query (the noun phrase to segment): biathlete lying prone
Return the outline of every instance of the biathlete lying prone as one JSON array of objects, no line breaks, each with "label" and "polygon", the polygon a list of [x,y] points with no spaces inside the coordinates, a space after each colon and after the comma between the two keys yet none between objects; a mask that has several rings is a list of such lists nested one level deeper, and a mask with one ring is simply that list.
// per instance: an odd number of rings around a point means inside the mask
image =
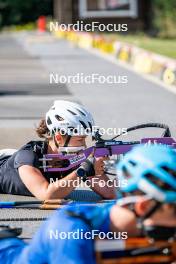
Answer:
[{"label": "biathlete lying prone", "polygon": [[[85,234],[95,231],[114,234],[118,232],[127,232],[128,237],[132,237],[149,236],[155,239],[167,240],[175,237],[176,231],[176,154],[174,150],[163,145],[156,145],[146,146],[142,145],[134,148],[124,156],[117,166],[117,173],[119,180],[125,179],[127,182],[126,186],[121,187],[121,194],[122,198],[118,200],[116,204],[107,204],[99,206],[88,206],[84,205],[80,206],[66,206],[62,209],[55,212],[53,216],[43,224],[30,243],[28,244],[19,239],[14,238],[2,239],[0,242],[0,259],[2,264],[26,264],[35,263],[39,264],[50,263],[54,264],[58,263],[71,264],[96,264],[94,243],[94,239],[86,238]],[[82,232],[83,236],[76,239],[72,237],[63,238],[63,234],[72,234],[78,231]]]},{"label": "biathlete lying prone", "polygon": [[[0,193],[34,196],[41,200],[60,198],[66,198],[75,199],[72,195],[75,188],[74,180],[82,181],[77,169],[75,168],[65,172],[44,172],[42,160],[44,154],[73,153],[77,153],[81,150],[86,148],[86,138],[89,132],[92,136],[92,129],[94,125],[94,121],[92,115],[83,106],[76,103],[66,101],[58,100],[53,105],[46,114],[45,120],[41,120],[40,124],[36,131],[39,137],[45,139],[40,141],[31,141],[24,146],[10,157],[6,156],[0,159]],[[89,175],[90,186],[94,192],[89,192],[93,199],[115,199],[115,189],[106,185],[100,188],[99,183],[100,179],[106,182],[110,179],[105,174],[103,169],[105,157],[99,157],[101,158],[96,158]],[[93,185],[91,182],[96,178],[97,178]]]}]

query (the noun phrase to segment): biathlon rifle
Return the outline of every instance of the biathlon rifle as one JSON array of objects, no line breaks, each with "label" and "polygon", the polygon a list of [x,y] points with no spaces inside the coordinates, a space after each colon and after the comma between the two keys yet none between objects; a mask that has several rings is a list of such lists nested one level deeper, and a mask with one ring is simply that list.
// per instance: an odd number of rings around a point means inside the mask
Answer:
[{"label": "biathlon rifle", "polygon": [[42,159],[39,160],[43,162],[43,165],[41,166],[46,172],[67,171],[77,167],[89,157],[93,152],[95,157],[105,157],[115,155],[119,155],[124,154],[130,150],[130,149],[136,145],[143,144],[164,144],[176,148],[176,142],[171,136],[170,130],[168,126],[163,124],[155,123],[146,123],[148,124],[143,124],[131,127],[127,129],[127,133],[138,129],[147,128],[160,128],[164,129],[164,134],[160,137],[144,138],[138,141],[120,141],[115,139],[124,134],[122,133],[117,135],[111,139],[106,140],[102,138],[98,131],[95,134],[95,145],[87,148],[83,150],[76,154],[69,154],[65,153],[55,154],[45,154]]},{"label": "biathlon rifle", "polygon": [[157,264],[164,263],[175,263],[176,257],[176,241],[174,238],[170,240],[153,241],[145,237],[138,237],[134,238],[129,238],[126,240],[96,240],[95,244],[96,252],[96,264],[113,264],[117,263],[124,264],[135,264],[133,263],[147,264],[152,263],[150,264],[159,263]]}]

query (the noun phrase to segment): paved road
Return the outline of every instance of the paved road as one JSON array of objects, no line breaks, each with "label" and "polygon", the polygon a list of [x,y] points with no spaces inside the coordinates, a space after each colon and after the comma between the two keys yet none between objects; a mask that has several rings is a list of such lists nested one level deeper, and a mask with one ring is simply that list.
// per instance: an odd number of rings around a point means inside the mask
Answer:
[{"label": "paved road", "polygon": [[[166,123],[170,125],[175,135],[176,117],[175,113],[176,107],[176,95],[168,91],[156,84],[144,79],[137,74],[115,65],[74,46],[64,40],[58,40],[53,38],[48,35],[42,35],[22,33],[11,36],[3,34],[0,38],[0,116],[1,136],[7,133],[10,127],[11,131],[15,131],[16,140],[6,140],[0,143],[0,147],[4,147],[9,143],[16,147],[32,135],[31,129],[44,114],[54,99],[67,99],[77,101],[83,103],[91,110],[95,117],[97,124],[103,127],[126,127],[140,123],[149,122],[157,122]],[[57,73],[60,75],[73,75],[78,73],[82,73],[86,75],[93,73],[98,73],[102,75],[127,75],[129,84],[55,84],[49,85],[49,73]],[[24,129],[29,129],[28,136],[25,136]]]},{"label": "paved road", "polygon": [[[176,119],[176,95],[169,92],[157,85],[145,80],[140,76],[121,67],[113,64],[71,45],[63,40],[57,40],[48,35],[43,35],[20,33],[21,34],[9,35],[5,34],[0,36],[0,148],[8,147],[19,147],[28,140],[36,137],[33,129],[55,99],[67,99],[83,103],[91,110],[94,115],[98,125],[105,127],[125,127],[136,124],[146,122],[160,122],[170,124],[175,135]],[[73,75],[79,73],[89,74],[96,73],[107,75],[128,75],[128,84],[117,84],[109,85],[91,84],[87,85],[83,84],[63,84],[49,85],[49,73],[57,73],[60,75]],[[11,226],[23,226],[23,237],[31,237],[41,222],[28,222],[10,221]],[[3,217],[14,216],[11,212],[4,212]],[[22,215],[29,216],[32,212],[27,211],[22,211]],[[11,197],[11,199],[21,199],[21,197]],[[137,136],[141,136],[140,132]]]}]

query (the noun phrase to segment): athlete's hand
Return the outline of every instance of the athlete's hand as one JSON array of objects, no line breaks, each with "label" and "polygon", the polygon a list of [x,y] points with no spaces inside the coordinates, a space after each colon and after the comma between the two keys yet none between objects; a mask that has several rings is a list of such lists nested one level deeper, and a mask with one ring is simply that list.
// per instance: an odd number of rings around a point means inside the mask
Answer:
[{"label": "athlete's hand", "polygon": [[106,157],[98,157],[100,158],[96,158],[94,164],[95,174],[96,176],[100,175],[100,176],[104,174],[104,161],[108,160],[110,158]]}]

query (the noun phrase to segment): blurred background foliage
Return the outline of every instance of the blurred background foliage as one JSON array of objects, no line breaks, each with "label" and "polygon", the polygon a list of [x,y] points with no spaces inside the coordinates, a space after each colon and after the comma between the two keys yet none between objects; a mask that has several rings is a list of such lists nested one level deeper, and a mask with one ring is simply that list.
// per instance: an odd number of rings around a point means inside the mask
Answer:
[{"label": "blurred background foliage", "polygon": [[176,0],[154,0],[152,1],[153,9],[153,27],[155,27],[156,28],[158,32],[158,36],[165,38],[175,38],[176,36]]},{"label": "blurred background foliage", "polygon": [[41,15],[51,16],[53,12],[53,1],[51,0],[0,0],[0,27],[12,25],[17,25],[28,24],[30,29],[31,28],[30,26],[30,22],[34,22]]},{"label": "blurred background foliage", "polygon": [[[26,24],[27,29],[33,28],[34,23],[32,24],[31,22],[35,22],[37,18],[41,15],[52,16],[53,12],[53,4],[54,0],[0,0],[0,26],[1,28],[5,26],[14,25],[18,25],[17,29],[22,27],[18,26]],[[154,32],[153,36],[157,36],[163,38],[176,38],[176,0],[146,0],[151,2],[151,13],[149,16],[152,21],[150,24],[151,28],[150,32]],[[62,1],[68,1],[64,0]]]}]

